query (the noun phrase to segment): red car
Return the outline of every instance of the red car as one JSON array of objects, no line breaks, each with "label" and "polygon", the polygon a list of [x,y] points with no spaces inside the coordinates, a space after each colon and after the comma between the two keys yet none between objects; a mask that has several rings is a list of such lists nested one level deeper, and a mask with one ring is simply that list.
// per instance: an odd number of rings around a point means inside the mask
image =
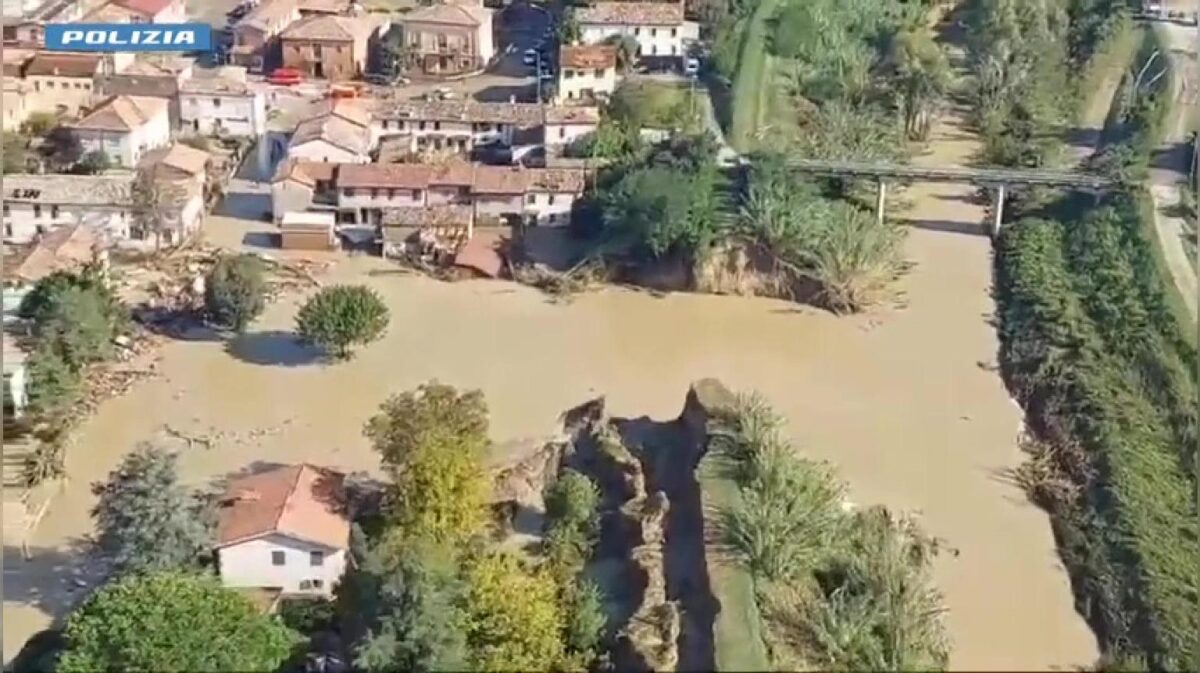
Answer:
[{"label": "red car", "polygon": [[292,68],[278,68],[271,73],[267,79],[268,83],[278,85],[293,85],[301,83],[304,78],[301,72]]}]

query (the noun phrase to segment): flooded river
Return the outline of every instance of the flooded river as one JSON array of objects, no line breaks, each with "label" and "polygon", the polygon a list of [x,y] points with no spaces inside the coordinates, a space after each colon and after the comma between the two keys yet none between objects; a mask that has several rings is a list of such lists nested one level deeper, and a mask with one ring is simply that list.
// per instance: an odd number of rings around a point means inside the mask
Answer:
[{"label": "flooded river", "polygon": [[[561,411],[597,394],[607,395],[612,414],[671,418],[678,414],[690,381],[715,375],[735,389],[762,391],[787,418],[797,446],[804,454],[833,462],[851,486],[854,501],[918,511],[927,529],[955,551],[941,556],[935,578],[947,597],[954,669],[1063,669],[1091,664],[1096,654],[1094,637],[1074,611],[1066,575],[1057,559],[1048,519],[1002,477],[1022,459],[1016,441],[1021,416],[993,369],[997,343],[990,319],[990,241],[978,232],[983,209],[966,202],[966,188],[939,186],[908,191],[915,204],[907,252],[916,266],[903,282],[907,306],[844,319],[781,301],[682,295],[659,296],[616,289],[581,296],[571,304],[552,304],[539,292],[507,283],[482,281],[451,284],[397,274],[366,276],[367,269],[389,268],[377,259],[347,258],[330,273],[334,280],[369,283],[385,297],[393,312],[389,334],[348,363],[326,367],[290,340],[297,300],[273,304],[246,337],[230,345],[207,339],[172,343],[161,353],[161,377],[147,381],[122,398],[109,401],[80,429],[67,464],[70,481],[31,540],[32,561],[22,563],[8,546],[5,561],[4,645],[7,657],[84,589],[74,544],[89,531],[90,483],[101,478],[139,441],[167,441],[167,433],[216,436],[212,447],[182,448],[186,479],[197,484],[253,463],[309,461],[359,471],[378,467],[360,429],[385,396],[431,379],[485,391],[492,414],[492,434],[500,440],[550,433]],[[944,126],[938,156],[921,160],[961,162],[970,148],[956,128]]]}]

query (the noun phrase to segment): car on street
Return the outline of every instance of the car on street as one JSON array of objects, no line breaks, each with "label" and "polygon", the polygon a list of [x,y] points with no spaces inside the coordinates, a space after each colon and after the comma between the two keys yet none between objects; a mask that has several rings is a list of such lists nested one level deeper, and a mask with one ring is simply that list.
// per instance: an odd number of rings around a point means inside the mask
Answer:
[{"label": "car on street", "polygon": [[538,58],[538,52],[534,49],[528,49],[523,52],[522,59],[523,64],[529,66],[534,66]]},{"label": "car on street", "polygon": [[267,82],[274,85],[291,86],[301,83],[304,79],[303,75],[300,71],[293,68],[278,68],[271,72],[267,78]]},{"label": "car on street", "polygon": [[684,73],[690,76],[694,76],[698,74],[700,66],[700,63],[698,59],[689,57],[685,59],[684,66]]}]

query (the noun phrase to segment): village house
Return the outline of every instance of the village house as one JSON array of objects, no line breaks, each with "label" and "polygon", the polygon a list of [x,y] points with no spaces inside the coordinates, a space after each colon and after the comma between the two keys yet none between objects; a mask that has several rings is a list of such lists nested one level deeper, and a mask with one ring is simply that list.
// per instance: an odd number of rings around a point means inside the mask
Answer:
[{"label": "village house", "polygon": [[519,131],[538,128],[543,122],[543,106],[530,103],[503,103],[468,100],[438,100],[434,101],[391,101],[379,104],[374,110],[373,121],[379,136],[407,135],[411,140],[411,152],[446,149],[468,152],[479,146],[495,143],[512,146]]},{"label": "village house", "polygon": [[275,590],[284,595],[331,596],[347,568],[351,521],[347,506],[343,474],[308,464],[281,466],[265,472],[232,480],[219,506],[216,551],[217,564],[222,582],[226,587]]},{"label": "village house", "polygon": [[279,223],[280,231],[280,248],[287,250],[311,250],[318,251],[335,249],[338,245],[335,214],[328,212],[290,212],[285,214]]},{"label": "village house", "polygon": [[591,44],[603,42],[614,36],[630,36],[638,43],[638,55],[643,59],[683,59],[688,44],[698,39],[698,24],[684,21],[684,2],[645,2],[603,1],[574,9],[583,42]]},{"label": "village house", "polygon": [[252,71],[261,72],[280,62],[277,37],[294,22],[300,20],[301,16],[296,0],[264,0],[233,27],[234,44],[230,51],[231,63],[246,67]]},{"label": "village house", "polygon": [[24,78],[32,90],[32,100],[31,111],[40,111],[65,115],[75,115],[91,107],[98,98],[94,85],[96,77],[101,73],[103,57],[97,54],[83,54],[43,52],[34,56],[24,65]]},{"label": "village house", "polygon": [[33,104],[32,95],[32,86],[24,80],[16,77],[11,77],[6,74],[2,80],[2,90],[0,94],[3,98],[3,123],[2,127],[4,131],[17,131],[28,118]]},{"label": "village house", "polygon": [[299,122],[289,142],[287,157],[295,159],[320,162],[345,163],[367,163],[371,161],[372,135],[370,126],[363,126],[337,114],[328,113]]},{"label": "village house", "polygon": [[194,133],[238,136],[256,138],[266,133],[266,109],[264,94],[247,83],[245,68],[235,66],[225,66],[216,76],[191,79],[183,83],[180,92],[180,127]]},{"label": "village house", "polygon": [[161,24],[184,23],[188,21],[188,17],[185,0],[114,0],[109,4],[125,9],[133,15],[133,23],[148,23]]},{"label": "village house", "polygon": [[83,17],[86,8],[84,3],[79,0],[32,0],[22,4],[21,12],[11,12],[6,8],[0,21],[3,27],[3,44],[6,50],[11,47],[23,47],[42,48],[44,44],[44,23],[70,23],[78,21]]},{"label": "village house", "polygon": [[106,233],[110,240],[124,240],[130,238],[131,224],[131,198],[132,172],[91,176],[50,174],[44,175],[14,174],[3,176],[4,196],[3,210],[4,242],[12,244],[31,243],[40,235],[61,226],[73,224],[90,213],[109,214],[115,216],[105,221]]},{"label": "village house", "polygon": [[15,252],[14,257],[4,259],[4,282],[7,287],[31,287],[44,278],[56,272],[67,271],[76,271],[91,263],[103,258],[109,243],[107,239],[108,232],[112,227],[112,219],[118,216],[113,213],[94,212],[86,214],[76,222],[57,227],[38,236],[31,245],[12,246]]},{"label": "village house", "polygon": [[611,95],[615,89],[618,81],[617,70],[617,49],[615,45],[601,44],[592,45],[565,45],[561,47],[560,52],[556,102],[560,104],[582,101],[593,102]]},{"label": "village house", "polygon": [[144,55],[119,71],[103,74],[97,78],[97,91],[102,98],[121,95],[130,96],[145,96],[167,99],[169,120],[172,129],[180,125],[181,114],[179,94],[184,83],[193,76],[195,59],[176,55]]},{"label": "village house", "polygon": [[98,106],[80,120],[67,125],[79,141],[83,152],[103,151],[115,165],[131,167],[136,165],[147,151],[169,144],[171,133],[167,100],[162,98],[124,95],[112,97]]},{"label": "village house", "polygon": [[454,76],[481,70],[494,58],[492,10],[469,0],[438,3],[416,9],[403,15],[400,20],[404,29],[403,39],[407,68],[432,76]]},{"label": "village house", "polygon": [[370,52],[382,30],[386,30],[388,23],[374,15],[352,17],[328,15],[315,15],[291,25],[281,34],[282,61],[284,66],[297,70],[312,78],[337,81],[354,79],[362,76],[367,69]]},{"label": "village house", "polygon": [[601,117],[599,108],[588,106],[548,106],[544,113],[544,126],[543,143],[549,151],[555,151],[595,132],[598,127]]},{"label": "village house", "polygon": [[187,239],[198,231],[204,219],[206,200],[209,187],[209,179],[213,158],[209,153],[180,143],[176,143],[168,148],[161,148],[148,152],[143,159],[140,170],[148,172],[156,183],[166,184],[178,200],[178,210],[170,215],[163,231],[163,244],[172,245]]},{"label": "village house", "polygon": [[[474,223],[474,212],[470,206],[458,205],[432,205],[419,207],[401,207],[388,209],[383,213],[378,241],[381,255],[386,258],[400,258],[413,251],[414,243],[418,253],[424,252],[420,248],[433,246],[439,242],[451,242],[448,247],[455,248],[464,239],[468,239],[473,235]],[[434,234],[423,239],[421,235],[427,232]]]},{"label": "village house", "polygon": [[273,219],[277,226],[288,213],[301,212],[310,210],[335,212],[336,208],[336,198],[333,185],[334,174],[338,164],[290,159],[281,161],[272,180],[271,191]]}]

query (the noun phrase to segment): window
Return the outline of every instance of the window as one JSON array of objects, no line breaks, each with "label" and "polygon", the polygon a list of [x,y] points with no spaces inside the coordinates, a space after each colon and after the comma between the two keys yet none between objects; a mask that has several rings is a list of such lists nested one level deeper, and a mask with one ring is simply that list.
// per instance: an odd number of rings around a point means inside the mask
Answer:
[{"label": "window", "polygon": [[385,119],[383,120],[382,121],[382,128],[386,131],[389,127],[389,120]]},{"label": "window", "polygon": [[657,35],[657,28],[651,28],[651,37],[656,37]]},{"label": "window", "polygon": [[5,216],[9,216],[10,214],[10,207],[7,203],[3,205],[3,215]]},{"label": "window", "polygon": [[441,129],[441,125],[440,121],[434,121],[433,126],[434,130],[439,130]]},{"label": "window", "polygon": [[677,33],[678,29],[676,28],[672,28],[670,34],[671,38],[677,37]]},{"label": "window", "polygon": [[318,590],[323,588],[323,580],[319,579],[308,579],[306,580],[302,580],[299,584],[299,590]]},{"label": "window", "polygon": [[33,213],[35,218],[41,218],[41,205],[37,204],[33,204]]},{"label": "window", "polygon": [[526,200],[527,204],[532,205],[536,203],[536,195],[534,194],[531,194],[527,195]]},{"label": "window", "polygon": [[412,189],[412,197],[414,200],[423,198],[422,197],[422,190],[418,189],[414,189],[413,191]]},{"label": "window", "polygon": [[397,129],[400,130],[405,130],[405,121],[402,120],[397,122]]},{"label": "window", "polygon": [[47,81],[45,86],[49,89],[51,89],[55,88],[55,83],[52,81]]},{"label": "window", "polygon": [[550,193],[547,197],[547,205],[554,205],[555,199],[555,195]]},{"label": "window", "polygon": [[598,68],[594,70],[594,78],[603,78],[607,69]]},{"label": "window", "polygon": [[337,47],[336,45],[336,52],[340,54],[341,53],[343,53],[344,48],[342,45],[338,45]]},{"label": "window", "polygon": [[640,35],[640,27],[636,27],[633,29],[633,33],[635,36]]},{"label": "window", "polygon": [[651,55],[657,55],[657,44],[652,44],[651,47]]},{"label": "window", "polygon": [[558,135],[560,139],[565,137],[565,127],[559,127],[558,131]]},{"label": "window", "polygon": [[387,198],[390,199],[394,199],[396,195],[396,190],[393,188],[389,188],[387,191]]},{"label": "window", "polygon": [[343,195],[348,198],[354,196],[355,194],[355,190],[351,188],[348,188],[343,190]]},{"label": "window", "polygon": [[324,551],[310,551],[310,566],[322,566],[324,561]]},{"label": "window", "polygon": [[219,98],[213,98],[212,101],[214,107],[216,108],[220,108],[221,106],[221,99]]},{"label": "window", "polygon": [[376,188],[371,188],[370,191],[370,197],[373,199],[378,197],[378,189]]},{"label": "window", "polygon": [[322,46],[319,44],[312,45],[312,49],[314,57],[319,58],[322,56]]},{"label": "window", "polygon": [[84,90],[90,90],[91,88],[91,83],[85,82],[83,85]]},{"label": "window", "polygon": [[56,220],[59,216],[59,205],[51,205],[51,218]]},{"label": "window", "polygon": [[572,79],[574,76],[574,71],[569,69],[563,69],[563,75],[564,79]]},{"label": "window", "polygon": [[271,552],[272,566],[284,566],[286,561],[285,552],[276,550]]},{"label": "window", "polygon": [[419,124],[418,129],[422,131],[426,130],[426,122],[422,121]]}]

